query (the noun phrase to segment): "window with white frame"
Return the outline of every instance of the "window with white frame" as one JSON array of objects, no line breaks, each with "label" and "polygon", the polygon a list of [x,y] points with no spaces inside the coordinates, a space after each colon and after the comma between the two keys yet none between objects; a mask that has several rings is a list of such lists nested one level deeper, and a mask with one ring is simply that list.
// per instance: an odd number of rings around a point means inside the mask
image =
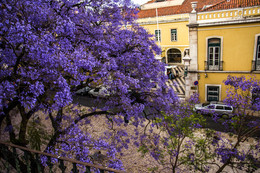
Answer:
[{"label": "window with white frame", "polygon": [[206,88],[207,92],[206,90],[207,94],[207,99],[205,100],[210,101],[219,101],[220,99],[220,87],[218,86],[207,86]]},{"label": "window with white frame", "polygon": [[157,42],[161,42],[161,30],[155,30],[155,38]]},{"label": "window with white frame", "polygon": [[171,29],[171,41],[177,41],[177,29]]},{"label": "window with white frame", "polygon": [[256,52],[255,56],[256,54],[255,61],[255,68],[256,66],[255,70],[260,70],[260,36],[257,37],[256,46]]},{"label": "window with white frame", "polygon": [[220,62],[221,50],[221,39],[219,38],[212,38],[208,39],[208,49],[207,66],[208,70],[220,70],[220,64],[221,66]]}]

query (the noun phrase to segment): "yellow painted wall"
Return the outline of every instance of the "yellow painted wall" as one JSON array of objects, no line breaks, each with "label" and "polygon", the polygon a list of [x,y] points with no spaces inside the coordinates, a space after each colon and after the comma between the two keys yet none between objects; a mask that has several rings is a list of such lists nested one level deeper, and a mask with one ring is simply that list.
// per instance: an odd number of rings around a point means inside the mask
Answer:
[{"label": "yellow painted wall", "polygon": [[260,33],[260,23],[255,23],[251,24],[235,25],[230,25],[214,27],[207,27],[199,28],[198,35],[198,66],[199,70],[204,70],[204,63],[207,59],[207,38],[212,37],[221,37],[223,42],[222,53],[222,61],[224,61],[223,66],[223,71],[251,71],[253,57],[254,55],[255,39],[255,35]]},{"label": "yellow painted wall", "polygon": [[205,73],[200,73],[199,85],[198,86],[199,90],[198,90],[200,97],[199,96],[200,102],[205,102],[206,100],[206,84],[213,85],[221,85],[221,101],[226,98],[226,92],[227,88],[224,84],[223,81],[227,79],[228,75],[237,76],[246,76],[247,78],[254,77],[252,76],[256,77],[256,79],[260,80],[260,73],[256,74],[251,74],[233,73],[207,73],[207,77],[205,79]]},{"label": "yellow painted wall", "polygon": [[[161,43],[159,43],[163,46],[164,45],[189,45],[188,34],[188,28],[186,25],[189,23],[187,22],[177,22],[175,23],[167,23],[159,24],[159,28],[161,31]],[[148,30],[151,34],[155,34],[155,30],[157,29],[157,25],[156,24],[154,25],[144,25],[143,27]],[[177,29],[177,41],[171,41],[171,29]]]},{"label": "yellow painted wall", "polygon": [[[177,48],[182,52],[182,58],[185,50],[185,49],[189,48],[189,31],[187,26],[186,26],[188,23],[188,21],[181,21],[179,22],[173,22],[163,23],[159,23],[159,28],[161,31],[161,40],[160,44],[158,41],[157,44],[161,46],[162,52],[162,57],[166,56],[167,50],[171,48]],[[140,25],[143,27],[150,33],[154,35],[155,34],[155,30],[157,30],[157,24],[146,24],[144,25]],[[171,41],[171,29],[177,29],[177,41]],[[144,19],[142,19],[142,22],[144,22]]]},{"label": "yellow painted wall", "polygon": [[[200,95],[200,101],[204,103],[206,95],[206,84],[211,85],[221,85],[221,95],[220,102],[226,97],[226,87],[223,82],[227,77],[229,75],[242,76],[240,75],[249,76],[252,69],[252,60],[254,59],[255,43],[255,36],[260,33],[260,23],[255,23],[227,25],[218,26],[198,27],[198,67],[200,77],[199,80],[198,91]],[[162,57],[166,56],[167,50],[171,48],[178,48],[182,54],[182,58],[185,49],[189,48],[189,28],[186,26],[188,23],[189,14],[182,14],[180,15],[176,15],[138,19],[139,24],[152,34],[154,34],[157,27],[156,21],[170,21],[171,19],[172,22],[159,23],[159,28],[161,31],[161,42],[157,44],[160,45],[162,49]],[[252,16],[259,16],[260,12],[260,7],[251,7],[246,9],[226,10],[215,12],[207,12],[198,14],[197,18],[199,22],[210,22],[224,20],[241,20],[244,15],[245,17]],[[207,59],[207,37],[218,37],[222,38],[222,50],[221,61],[224,61],[223,66],[223,70],[221,73],[206,72],[200,72],[205,70],[205,62]],[[171,34],[170,29],[177,29],[178,35],[177,41],[171,41]],[[260,81],[260,71],[254,74]],[[177,21],[181,19],[186,21]],[[207,73],[207,77],[205,78],[205,73]],[[236,73],[231,73],[235,71]],[[147,24],[152,23],[154,24]]]},{"label": "yellow painted wall", "polygon": [[[219,73],[207,72],[207,78],[205,78],[205,73],[200,73],[199,86],[200,101],[204,102],[206,98],[205,92],[206,90],[206,84],[217,85],[221,85],[221,102],[226,96],[226,87],[223,83],[223,80],[225,80],[229,74],[232,75],[239,76],[243,75],[245,76],[249,76],[252,69],[252,60],[254,59],[255,45],[255,36],[260,33],[260,22],[256,23],[247,24],[231,25],[219,26],[209,27],[199,27],[198,32],[198,68],[200,71],[204,71],[205,64],[204,63],[207,59],[207,38],[212,37],[218,37],[222,38],[222,56],[221,60],[224,61],[223,66],[223,73]],[[256,74],[256,78],[260,80],[260,72]],[[236,71],[238,73],[232,73],[232,71]]]}]

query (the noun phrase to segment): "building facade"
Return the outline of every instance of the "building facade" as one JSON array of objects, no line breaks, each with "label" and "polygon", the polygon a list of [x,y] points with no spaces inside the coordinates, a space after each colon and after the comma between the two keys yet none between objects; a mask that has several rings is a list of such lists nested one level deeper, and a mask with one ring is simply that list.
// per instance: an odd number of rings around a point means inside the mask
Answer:
[{"label": "building facade", "polygon": [[150,32],[150,33],[155,35],[156,42],[160,46],[162,50],[162,54],[160,56],[165,63],[169,65],[179,65],[183,64],[182,58],[185,56],[185,50],[189,48],[188,28],[187,25],[189,22],[189,13],[176,12],[185,0],[163,1],[157,2],[153,0],[141,6],[141,9],[138,15],[138,23]]},{"label": "building facade", "polygon": [[[189,23],[190,35],[197,35],[190,40],[190,47],[197,47],[196,51],[191,50],[191,60],[191,64],[197,64],[197,69],[190,67],[188,77],[191,81],[186,87],[186,96],[187,98],[194,92],[199,92],[201,102],[210,101],[222,101],[226,96],[226,91],[227,89],[223,82],[229,75],[238,76],[254,77],[260,80],[260,58],[260,49],[259,45],[260,37],[260,1],[238,0],[226,0],[197,12],[190,13],[190,16],[197,19]],[[198,80],[198,85],[194,86],[192,82],[193,80]]]},{"label": "building facade", "polygon": [[242,76],[240,75],[248,76],[253,75],[260,80],[260,0],[206,0],[195,2],[191,0],[152,0],[142,6],[139,14],[139,18],[138,22],[151,33],[155,35],[155,38],[158,44],[162,49],[161,59],[169,65],[186,66],[188,73],[185,79],[185,96],[187,100],[193,93],[199,93],[201,102],[210,101],[223,101],[226,95],[226,89],[223,81],[229,75]]}]

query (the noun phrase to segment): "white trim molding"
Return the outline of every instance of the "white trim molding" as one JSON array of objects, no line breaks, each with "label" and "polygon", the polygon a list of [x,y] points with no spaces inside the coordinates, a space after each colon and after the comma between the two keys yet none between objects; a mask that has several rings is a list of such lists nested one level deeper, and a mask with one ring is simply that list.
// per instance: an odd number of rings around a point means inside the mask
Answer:
[{"label": "white trim molding", "polygon": [[260,37],[260,33],[258,34],[256,34],[255,37],[254,51],[253,56],[254,54],[253,59],[252,63],[253,63],[253,60],[255,64],[252,64],[252,68],[253,71],[259,71],[260,69],[260,65],[257,65],[260,63],[256,62],[260,60],[260,59],[257,60],[256,56],[257,58],[257,52],[260,46],[260,43],[258,43],[258,38]]},{"label": "white trim molding", "polygon": [[[170,28],[170,42],[177,42],[178,40],[178,29],[176,28]],[[172,33],[171,32],[172,30],[176,30],[176,40],[172,40]]]},{"label": "white trim molding", "polygon": [[223,36],[208,36],[210,37],[206,37],[206,52],[205,61],[208,61],[208,40],[214,38],[219,38],[220,40],[220,55],[219,62],[223,61]]},{"label": "white trim molding", "polygon": [[257,46],[258,37],[260,36],[260,32],[259,34],[256,34],[255,37],[254,52],[253,56],[254,54],[253,59],[254,60],[256,60],[256,56]]}]

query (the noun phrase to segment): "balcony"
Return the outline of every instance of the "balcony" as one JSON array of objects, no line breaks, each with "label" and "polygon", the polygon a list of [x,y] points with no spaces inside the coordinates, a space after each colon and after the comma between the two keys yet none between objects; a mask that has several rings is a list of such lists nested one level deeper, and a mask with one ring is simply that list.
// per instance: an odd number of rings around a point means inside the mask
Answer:
[{"label": "balcony", "polygon": [[260,71],[260,60],[253,60],[252,63],[252,71]]},{"label": "balcony", "polygon": [[[209,64],[211,63],[208,61],[206,61],[204,62],[205,66],[205,70],[216,71],[223,71],[223,61],[219,61],[218,64],[219,65],[210,65],[213,63]],[[216,62],[215,64],[217,64]]]}]

